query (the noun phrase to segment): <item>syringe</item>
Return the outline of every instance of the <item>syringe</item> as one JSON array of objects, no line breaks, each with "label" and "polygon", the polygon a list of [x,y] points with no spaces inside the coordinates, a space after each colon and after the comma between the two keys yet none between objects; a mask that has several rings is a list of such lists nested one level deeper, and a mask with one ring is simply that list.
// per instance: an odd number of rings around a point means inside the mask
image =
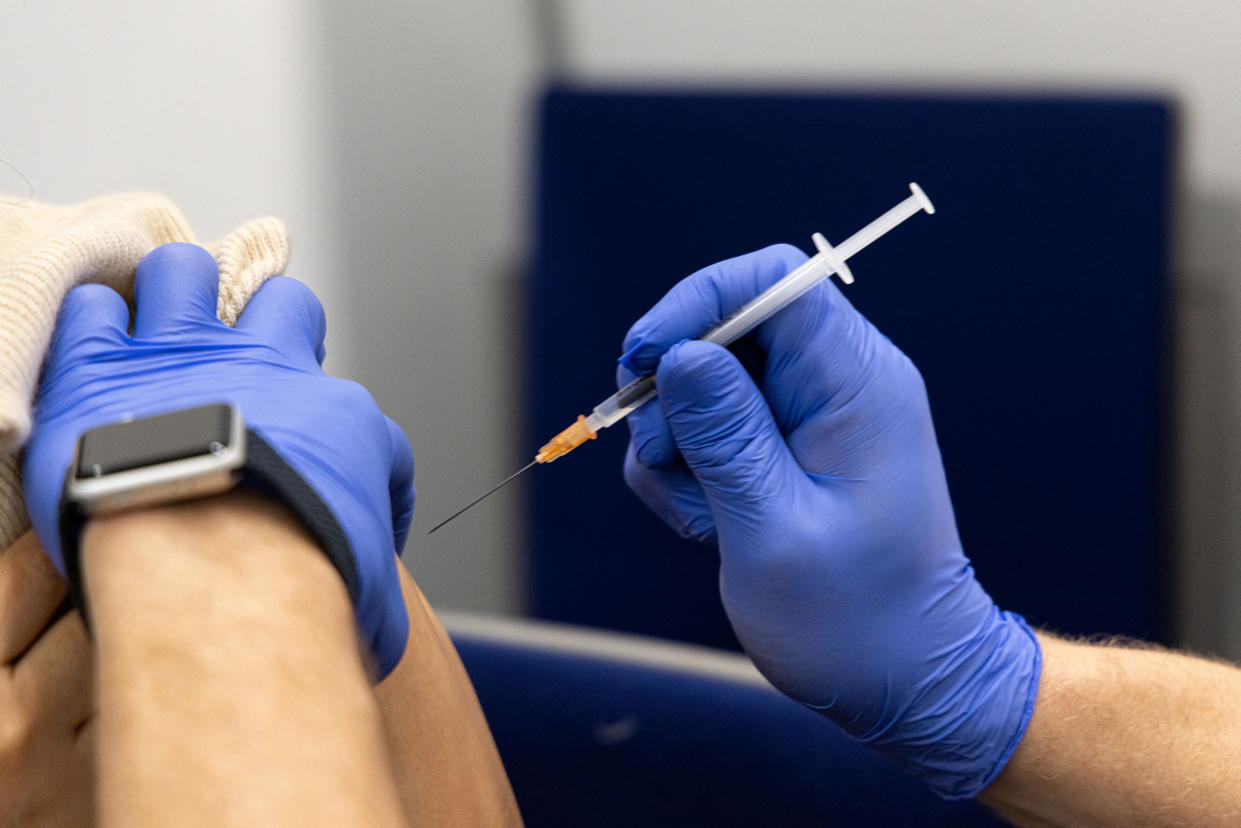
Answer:
[{"label": "syringe", "polygon": [[[819,252],[699,338],[723,346],[728,346],[835,272],[846,285],[855,280],[844,262],[917,212],[934,213],[934,205],[916,183],[910,183],[911,195],[849,238],[837,248],[833,248],[820,233],[811,236]],[[598,431],[613,425],[656,396],[654,374],[650,373],[634,380],[596,406],[589,416],[579,415],[578,420],[542,447],[536,456],[534,463],[551,462],[596,436]]]},{"label": "syringe", "polygon": [[[911,195],[887,211],[834,249],[819,232],[812,235],[818,253],[698,338],[724,346],[731,344],[822,281],[836,273],[846,285],[854,281],[845,261],[918,212],[935,213],[933,204],[916,182],[910,184]],[[536,464],[551,462],[597,436],[598,432],[621,421],[630,413],[657,395],[653,372],[634,380],[596,406],[590,415],[579,415],[576,421],[541,447],[533,461],[432,529],[433,532]]]}]

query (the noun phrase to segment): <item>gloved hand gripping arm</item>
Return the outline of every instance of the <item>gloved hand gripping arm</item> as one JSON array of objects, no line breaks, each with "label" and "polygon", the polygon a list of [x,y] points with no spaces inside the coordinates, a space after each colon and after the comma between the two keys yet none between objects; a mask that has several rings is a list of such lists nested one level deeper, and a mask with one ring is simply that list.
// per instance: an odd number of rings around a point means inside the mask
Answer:
[{"label": "gloved hand gripping arm", "polygon": [[960,545],[922,379],[910,361],[856,311],[833,285],[824,283],[759,327],[752,338],[759,358],[753,375],[725,348],[691,340],[806,259],[790,246],[776,246],[706,268],[676,286],[629,330],[618,380],[657,368],[658,401],[629,416],[632,438],[624,472],[631,488],[680,535],[720,544],[720,593],[733,629],[760,671],[781,691],[827,716],[858,739],[886,753],[944,797],[973,797],[999,774],[1023,736],[1033,709],[1042,662],[1038,640],[1021,617],[998,609],[980,585]]},{"label": "gloved hand gripping arm", "polygon": [[136,311],[131,335],[128,307],[117,293],[100,285],[79,286],[66,298],[43,376],[35,409],[36,424],[24,463],[26,499],[32,522],[53,563],[64,574],[65,562],[57,523],[63,484],[79,435],[96,426],[208,403],[229,402],[239,409],[246,424],[317,497],[342,539],[334,565],[347,579],[361,636],[376,656],[379,678],[387,674],[401,657],[407,634],[407,621],[394,556],[403,546],[413,510],[413,458],[407,439],[360,385],[325,375],[321,368],[325,327],[323,309],[303,284],[280,276],[267,281],[247,306],[234,329],[216,318],[218,268],[206,250],[188,244],[169,244],[145,257],[135,276]]}]

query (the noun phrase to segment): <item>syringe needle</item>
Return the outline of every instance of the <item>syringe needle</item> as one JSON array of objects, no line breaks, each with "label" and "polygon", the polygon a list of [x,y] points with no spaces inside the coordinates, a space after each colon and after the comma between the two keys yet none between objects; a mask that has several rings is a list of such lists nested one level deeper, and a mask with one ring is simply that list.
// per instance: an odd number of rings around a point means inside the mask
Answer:
[{"label": "syringe needle", "polygon": [[535,460],[513,474],[479,497],[431,529],[427,535],[431,534],[492,494],[530,468],[539,462]]},{"label": "syringe needle", "polygon": [[[854,281],[845,261],[918,212],[934,213],[934,207],[917,183],[909,183],[912,194],[834,248],[817,232],[812,238],[819,252],[702,335],[701,339],[723,346],[728,345],[804,294],[818,283],[836,273],[846,284]],[[499,489],[535,464],[551,462],[597,436],[598,432],[615,424],[657,395],[652,372],[637,378],[597,405],[589,416],[579,415],[576,421],[540,448],[535,460],[432,529],[432,533]]]}]

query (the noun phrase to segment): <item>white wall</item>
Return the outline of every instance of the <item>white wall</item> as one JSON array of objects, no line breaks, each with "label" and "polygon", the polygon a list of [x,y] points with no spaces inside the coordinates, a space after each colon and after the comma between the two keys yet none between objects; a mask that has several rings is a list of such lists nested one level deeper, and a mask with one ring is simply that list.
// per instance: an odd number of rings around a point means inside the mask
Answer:
[{"label": "white wall", "polygon": [[1176,4],[1147,0],[1043,0],[1036,2],[873,0],[768,0],[764,2],[664,0],[572,0],[567,10],[570,62],[578,76],[613,79],[690,78],[741,83],[803,81],[831,84],[889,84],[959,88],[1094,88],[1130,87],[1174,91],[1187,104],[1187,171],[1192,179],[1233,190],[1241,187],[1241,98],[1236,94],[1241,58],[1241,4],[1219,0],[1188,0]]},{"label": "white wall", "polygon": [[[202,239],[215,239],[252,217],[274,213],[292,225],[294,251],[292,274],[312,284],[332,313],[337,301],[333,271],[332,210],[323,169],[321,69],[307,4],[293,0],[215,0],[209,3],[172,3],[153,0],[95,3],[42,0],[0,0],[0,158],[15,166],[32,182],[36,199],[61,203],[122,190],[142,189],[163,192],[177,201]],[[348,371],[347,337],[335,328],[329,342],[334,370]],[[0,166],[0,192],[24,194],[24,183],[11,171]]]}]

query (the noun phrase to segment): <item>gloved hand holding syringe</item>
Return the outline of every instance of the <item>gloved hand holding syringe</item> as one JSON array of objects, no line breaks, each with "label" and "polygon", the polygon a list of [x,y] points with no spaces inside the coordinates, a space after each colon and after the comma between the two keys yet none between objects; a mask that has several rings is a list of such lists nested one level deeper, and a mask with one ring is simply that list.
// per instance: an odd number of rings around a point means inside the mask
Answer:
[{"label": "gloved hand holding syringe", "polygon": [[[881,215],[837,247],[832,247],[821,234],[815,233],[812,237],[818,253],[698,338],[723,346],[727,346],[797,299],[817,284],[836,273],[846,285],[854,281],[845,261],[918,212],[934,213],[934,205],[916,183],[910,183],[911,195]],[[589,416],[579,415],[577,421],[542,446],[533,461],[430,530],[435,531],[536,464],[551,462],[597,436],[597,432],[621,421],[629,414],[655,397],[657,393],[653,373],[648,373],[629,383],[595,407]]]}]

